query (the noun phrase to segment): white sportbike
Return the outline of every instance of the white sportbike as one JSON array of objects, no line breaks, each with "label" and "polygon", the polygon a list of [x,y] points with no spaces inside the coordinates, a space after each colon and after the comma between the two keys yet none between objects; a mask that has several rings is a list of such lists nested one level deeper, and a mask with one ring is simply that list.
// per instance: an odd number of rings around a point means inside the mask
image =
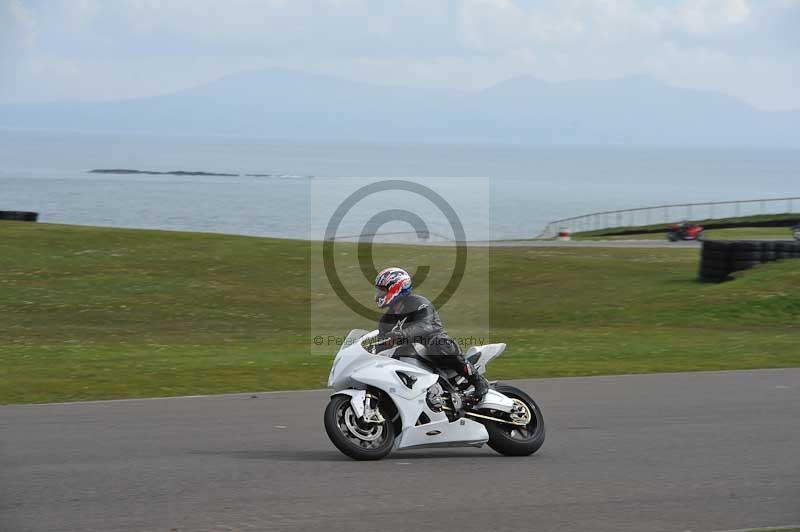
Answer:
[{"label": "white sportbike", "polygon": [[[425,349],[421,344],[405,345],[379,351],[378,331],[352,330],[335,358],[327,384],[334,390],[324,415],[326,432],[335,446],[347,456],[360,460],[376,460],[385,457],[393,450],[435,447],[481,446],[486,444],[503,455],[526,456],[538,451],[545,438],[544,421],[539,407],[528,394],[510,385],[491,383],[489,392],[477,403],[471,399],[471,387],[465,390],[466,381],[452,370],[436,368],[426,357]],[[469,348],[465,356],[482,375],[488,363],[502,353],[507,345],[499,343]]]}]

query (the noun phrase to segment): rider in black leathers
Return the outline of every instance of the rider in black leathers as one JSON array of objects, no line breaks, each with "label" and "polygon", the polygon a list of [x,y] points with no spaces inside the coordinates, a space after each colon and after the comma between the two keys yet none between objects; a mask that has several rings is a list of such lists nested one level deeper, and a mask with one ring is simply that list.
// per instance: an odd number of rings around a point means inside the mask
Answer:
[{"label": "rider in black leathers", "polygon": [[381,296],[385,296],[387,292],[391,293],[394,282],[402,282],[407,276],[408,282],[407,292],[398,292],[388,303],[386,312],[379,322],[379,336],[387,341],[387,346],[418,343],[427,347],[427,358],[439,367],[452,369],[467,379],[468,383],[474,386],[473,397],[477,400],[483,397],[489,388],[488,381],[474,370],[472,364],[466,361],[457,343],[448,335],[434,306],[428,299],[420,295],[410,293],[410,276],[404,271],[397,268],[391,268],[381,272],[376,280],[376,300],[381,307]]}]

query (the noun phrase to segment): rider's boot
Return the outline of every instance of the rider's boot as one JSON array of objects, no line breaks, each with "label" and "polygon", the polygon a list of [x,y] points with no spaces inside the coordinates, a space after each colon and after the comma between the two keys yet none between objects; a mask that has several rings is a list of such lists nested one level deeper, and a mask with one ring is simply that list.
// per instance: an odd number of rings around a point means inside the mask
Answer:
[{"label": "rider's boot", "polygon": [[489,390],[489,383],[482,375],[476,374],[471,376],[468,380],[469,383],[474,386],[474,391],[472,395],[475,402],[480,402]]},{"label": "rider's boot", "polygon": [[481,375],[477,371],[471,363],[467,361],[465,368],[465,376],[468,383],[474,387],[474,391],[472,394],[472,398],[475,403],[480,402],[489,390],[489,382]]}]

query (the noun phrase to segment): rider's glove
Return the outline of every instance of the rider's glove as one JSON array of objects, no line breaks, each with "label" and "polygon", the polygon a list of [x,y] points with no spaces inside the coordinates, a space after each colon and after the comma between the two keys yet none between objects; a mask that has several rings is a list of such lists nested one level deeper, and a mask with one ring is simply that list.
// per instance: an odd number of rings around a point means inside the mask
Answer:
[{"label": "rider's glove", "polygon": [[405,337],[401,331],[397,330],[392,330],[387,333],[386,337],[388,341],[388,344],[392,346],[397,345],[404,343]]}]

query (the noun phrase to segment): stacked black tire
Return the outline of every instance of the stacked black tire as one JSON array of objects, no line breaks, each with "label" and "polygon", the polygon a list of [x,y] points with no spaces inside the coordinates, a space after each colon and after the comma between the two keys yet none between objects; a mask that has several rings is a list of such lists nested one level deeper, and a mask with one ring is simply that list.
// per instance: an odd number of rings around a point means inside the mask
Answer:
[{"label": "stacked black tire", "polygon": [[23,221],[36,222],[38,218],[38,213],[34,212],[20,211],[0,211],[0,220]]},{"label": "stacked black tire", "polygon": [[796,241],[703,241],[699,279],[704,282],[720,282],[730,279],[730,274],[736,271],[746,270],[764,263],[779,260],[793,258],[800,258],[800,242]]}]

